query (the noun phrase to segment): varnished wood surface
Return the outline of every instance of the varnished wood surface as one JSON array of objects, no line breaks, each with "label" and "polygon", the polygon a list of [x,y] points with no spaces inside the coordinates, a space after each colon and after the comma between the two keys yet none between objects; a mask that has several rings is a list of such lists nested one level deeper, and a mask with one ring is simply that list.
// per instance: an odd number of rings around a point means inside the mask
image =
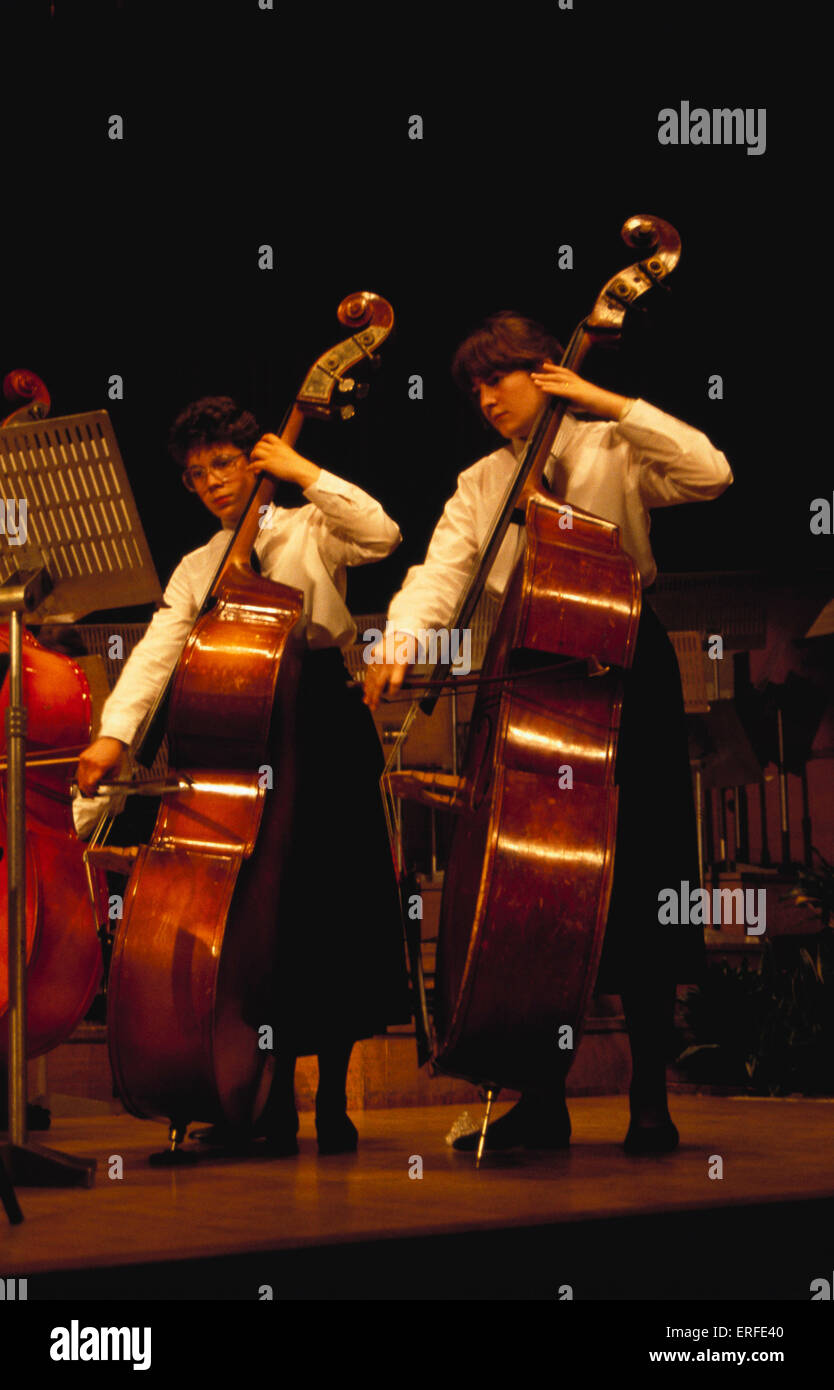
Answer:
[{"label": "varnished wood surface", "polygon": [[[316,1152],[311,1115],[302,1113],[299,1156],[291,1159],[207,1158],[193,1168],[157,1169],[147,1166],[148,1153],[163,1146],[165,1127],[121,1116],[55,1120],[49,1134],[32,1136],[59,1150],[98,1159],[95,1185],[91,1190],[18,1189],[25,1222],[10,1228],[0,1214],[2,1264],[19,1276],[41,1272],[215,1256],[245,1251],[277,1251],[356,1241],[550,1225],[834,1196],[834,1102],[830,1100],[753,1100],[677,1095],[672,1108],[683,1139],[680,1151],[660,1158],[628,1158],[620,1148],[628,1117],[624,1097],[586,1097],[571,1102],[574,1137],[568,1152],[489,1155],[478,1173],[469,1157],[454,1153],[443,1140],[460,1111],[458,1106],[353,1112],[361,1136],[358,1154],[320,1158]],[[107,1177],[113,1154],[124,1158],[124,1178]],[[709,1178],[713,1155],[723,1159],[723,1179]],[[408,1177],[416,1156],[422,1159],[423,1179]]]}]

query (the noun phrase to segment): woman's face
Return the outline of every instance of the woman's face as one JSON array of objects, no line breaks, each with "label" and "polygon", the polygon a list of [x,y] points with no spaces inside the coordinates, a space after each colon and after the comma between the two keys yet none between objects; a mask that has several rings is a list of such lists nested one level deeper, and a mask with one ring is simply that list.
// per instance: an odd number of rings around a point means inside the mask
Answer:
[{"label": "woman's face", "polygon": [[496,374],[485,380],[475,380],[474,385],[481,411],[487,420],[505,438],[527,438],[546,400],[545,393],[533,383],[528,371],[516,370],[505,374]]},{"label": "woman's face", "polygon": [[240,518],[253,489],[254,481],[252,474],[246,471],[247,456],[232,442],[192,448],[187,455],[185,472],[192,488],[198,495],[206,507],[228,527],[234,526]]}]

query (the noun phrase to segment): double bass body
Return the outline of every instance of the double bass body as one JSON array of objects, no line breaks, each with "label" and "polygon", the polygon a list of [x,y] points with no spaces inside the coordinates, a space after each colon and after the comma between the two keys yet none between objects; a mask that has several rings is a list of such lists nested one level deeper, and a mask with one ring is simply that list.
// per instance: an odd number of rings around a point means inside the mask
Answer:
[{"label": "double bass body", "polygon": [[283,850],[291,818],[293,782],[292,733],[298,659],[292,634],[303,608],[300,592],[258,577],[246,566],[234,565],[226,574],[222,597],[194,628],[177,671],[170,709],[169,760],[185,785],[162,802],[151,843],[141,849],[131,875],[111,964],[109,998],[109,1047],[114,1076],[126,1109],[140,1117],[167,1116],[180,1128],[193,1118],[244,1127],[254,1121],[268,1090],[269,1068],[259,1029],[271,1022],[270,997]]},{"label": "double bass body", "polygon": [[[533,422],[524,454],[480,550],[478,564],[460,600],[451,625],[466,628],[509,526],[523,515],[526,543],[510,578],[483,668],[470,727],[464,769],[447,804],[457,813],[441,904],[435,984],[435,1044],[431,1058],[435,1069],[497,1089],[547,1088],[570,1067],[599,960],[613,881],[617,810],[616,751],[622,701],[622,674],[633,660],[642,598],[637,564],[621,547],[618,525],[560,502],[543,481],[566,405],[551,398]],[[671,224],[648,214],[628,218],[620,234],[642,257],[606,282],[589,315],[575,330],[560,366],[576,372],[594,341],[616,341],[628,307],[672,272],[680,256],[680,237]],[[440,667],[421,706],[429,714],[448,673]],[[420,786],[409,793],[407,775],[392,779],[401,794],[421,796]]]},{"label": "double bass body", "polygon": [[[569,512],[541,491],[529,499],[526,512],[527,544],[513,574],[487,655],[471,724],[464,772],[465,804],[457,818],[441,908],[436,988],[437,1068],[493,1087],[522,1088],[552,1082],[555,1068],[568,1069],[599,959],[613,875],[617,795],[614,772],[622,683],[618,669],[631,663],[640,611],[640,584],[635,562],[620,549],[618,527],[573,508]],[[562,1024],[574,1030],[569,1049],[559,1045]],[[572,663],[559,672],[559,658]]]}]

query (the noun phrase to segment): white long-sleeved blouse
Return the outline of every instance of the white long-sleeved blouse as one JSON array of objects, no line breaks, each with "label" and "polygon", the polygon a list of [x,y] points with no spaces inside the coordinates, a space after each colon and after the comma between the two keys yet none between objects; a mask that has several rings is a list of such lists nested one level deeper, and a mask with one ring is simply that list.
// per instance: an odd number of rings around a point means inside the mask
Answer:
[{"label": "white long-sleeved blouse", "polygon": [[[303,491],[309,505],[294,509],[272,507],[264,514],[255,547],[263,577],[301,589],[304,596],[303,614],[298,632],[309,648],[344,647],[353,641],[356,629],[345,603],[346,568],[382,559],[394,550],[401,540],[400,530],[370,494],[322,469],[316,483]],[[164,592],[162,607],[156,612],[143,638],[134,648],[102,712],[99,736],[118,739],[128,745],[175,667],[233,532],[223,527],[205,545],[186,555],[178,564]],[[108,802],[107,797],[76,798],[72,808],[77,829],[82,834],[91,828]]]},{"label": "white long-sleeved blouse", "polygon": [[[733,476],[726,458],[702,433],[642,400],[636,400],[618,421],[580,421],[566,413],[555,441],[546,474],[558,498],[620,526],[622,547],[637,561],[643,587],[653,583],[657,570],[649,539],[651,508],[716,498],[730,485]],[[464,470],[432,536],[424,562],[409,569],[402,587],[389,606],[388,629],[412,633],[447,627],[475,563],[478,551],[502,502],[515,470],[519,446],[504,446]],[[522,542],[521,527],[511,525],[487,580],[488,589],[503,593]]]}]

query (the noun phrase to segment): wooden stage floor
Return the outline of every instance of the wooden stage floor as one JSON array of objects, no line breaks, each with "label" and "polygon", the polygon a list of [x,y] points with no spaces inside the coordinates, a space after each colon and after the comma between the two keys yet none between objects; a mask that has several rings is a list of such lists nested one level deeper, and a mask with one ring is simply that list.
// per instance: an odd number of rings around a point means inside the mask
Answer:
[{"label": "wooden stage floor", "polygon": [[[301,1114],[300,1156],[289,1159],[205,1156],[193,1167],[148,1167],[147,1154],[164,1146],[166,1127],[120,1115],[54,1119],[50,1132],[30,1137],[63,1152],[98,1160],[92,1189],[17,1189],[25,1221],[11,1228],[0,1210],[0,1262],[5,1273],[28,1278],[29,1299],[258,1299],[267,1285],[274,1299],[560,1299],[568,1285],[574,1299],[808,1299],[813,1278],[831,1278],[834,1250],[834,1100],[721,1098],[678,1094],[671,1104],[683,1141],[677,1153],[653,1158],[628,1158],[620,1147],[627,1125],[627,1101],[621,1096],[572,1100],[573,1142],[565,1152],[487,1155],[480,1171],[443,1142],[460,1106],[353,1111],[361,1137],[357,1155],[318,1157],[311,1114]],[[109,1177],[115,1155],[123,1159],[123,1177]]]}]

